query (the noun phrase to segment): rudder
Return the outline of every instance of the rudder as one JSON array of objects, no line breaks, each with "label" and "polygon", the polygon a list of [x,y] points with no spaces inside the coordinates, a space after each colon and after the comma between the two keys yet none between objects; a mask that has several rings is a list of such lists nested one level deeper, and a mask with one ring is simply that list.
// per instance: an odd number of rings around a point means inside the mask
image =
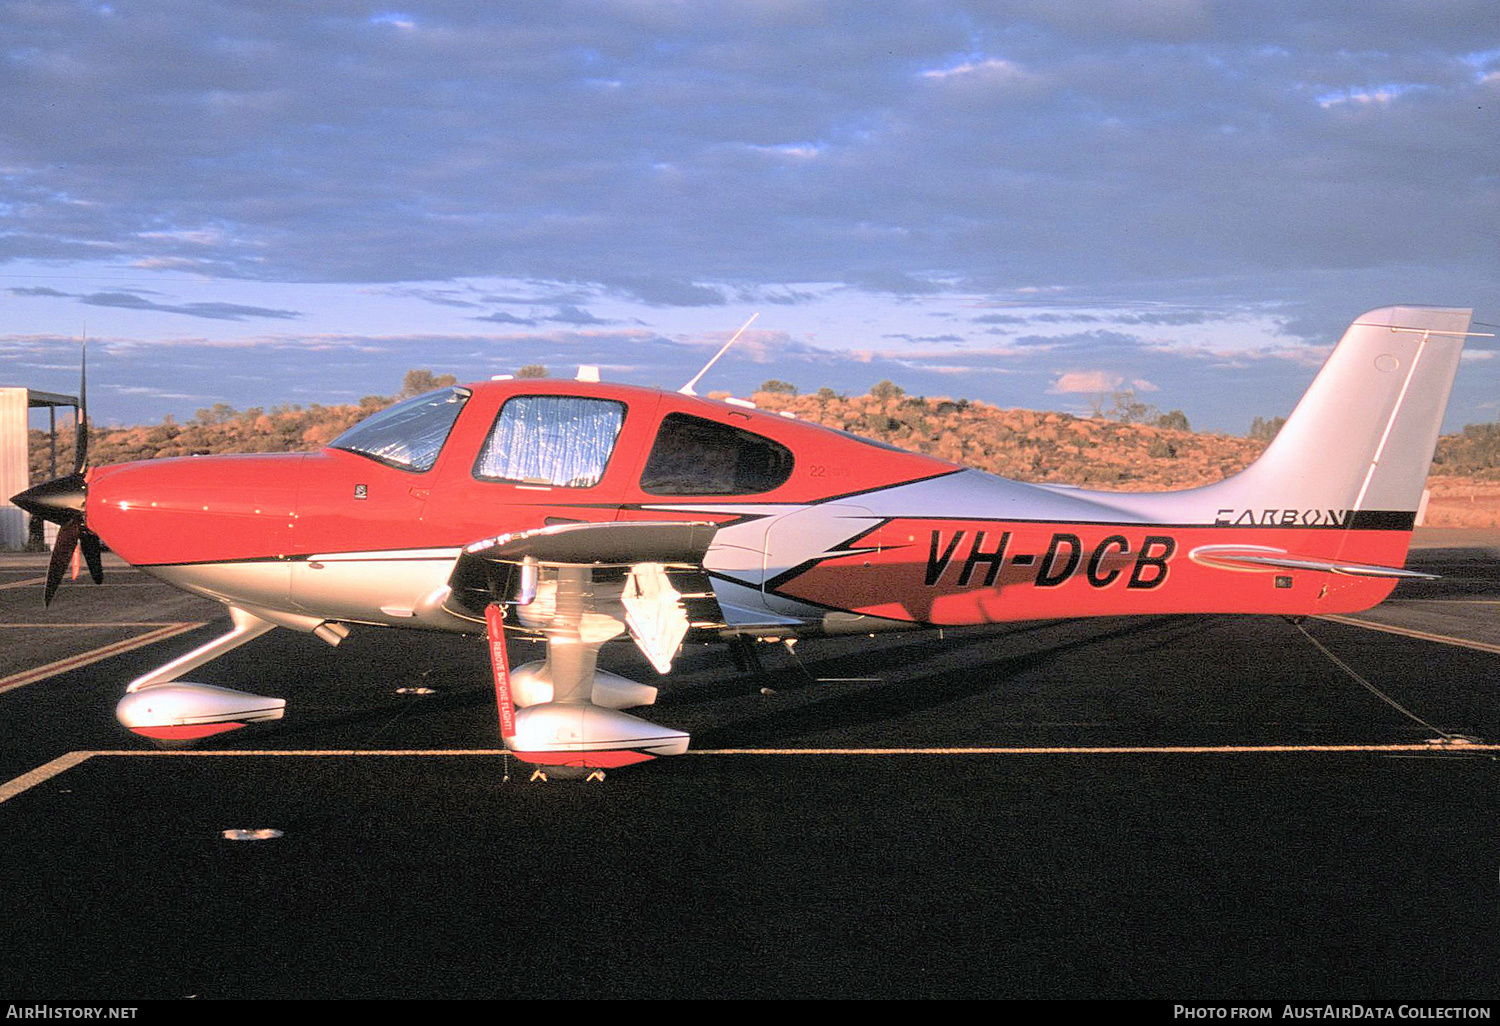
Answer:
[{"label": "rudder", "polygon": [[1241,474],[1205,489],[1222,507],[1337,510],[1363,520],[1388,514],[1409,524],[1419,505],[1472,312],[1468,309],[1395,306],[1374,310],[1356,319],[1264,454]]}]

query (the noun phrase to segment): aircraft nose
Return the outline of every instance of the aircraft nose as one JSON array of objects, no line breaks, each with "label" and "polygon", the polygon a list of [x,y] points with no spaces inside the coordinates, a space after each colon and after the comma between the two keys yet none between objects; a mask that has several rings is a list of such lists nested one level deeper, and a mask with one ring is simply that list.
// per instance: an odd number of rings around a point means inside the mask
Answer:
[{"label": "aircraft nose", "polygon": [[58,525],[78,520],[84,509],[87,488],[84,474],[73,474],[37,485],[12,497],[11,502],[27,512]]}]

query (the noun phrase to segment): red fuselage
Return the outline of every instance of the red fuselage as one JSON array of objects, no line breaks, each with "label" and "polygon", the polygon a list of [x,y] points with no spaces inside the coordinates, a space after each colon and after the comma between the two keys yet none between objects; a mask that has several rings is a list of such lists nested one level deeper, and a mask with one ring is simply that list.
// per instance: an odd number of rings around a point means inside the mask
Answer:
[{"label": "red fuselage", "polygon": [[[738,622],[830,627],[836,613],[844,627],[954,625],[1069,616],[1196,612],[1339,613],[1367,608],[1386,596],[1395,582],[1312,571],[1236,572],[1192,559],[1194,549],[1228,543],[1399,567],[1411,524],[1356,518],[1340,510],[1221,510],[1184,496],[1169,517],[1131,510],[1124,496],[1022,485],[792,419],[697,397],[617,385],[534,379],[472,385],[430,468],[414,469],[336,447],[305,455],[189,457],[97,468],[88,479],[87,523],[119,557],[187,586],[196,580],[191,567],[266,565],[250,595],[237,596],[227,578],[200,589],[217,599],[342,620],[395,624],[422,600],[408,591],[440,587],[457,549],[479,540],[569,522],[708,520],[722,525],[705,565],[722,600],[737,609]],[[596,481],[494,480],[480,471],[483,453],[507,403],[519,397],[584,397],[617,405],[624,414]],[[676,485],[661,485],[665,425],[692,422],[784,452],[775,474],[761,473],[750,491],[696,490],[689,472],[738,481],[715,462],[736,459],[733,449],[677,453]],[[331,557],[430,563],[429,571],[391,581],[380,595],[362,596],[366,578],[321,578],[317,586],[297,584]]]}]

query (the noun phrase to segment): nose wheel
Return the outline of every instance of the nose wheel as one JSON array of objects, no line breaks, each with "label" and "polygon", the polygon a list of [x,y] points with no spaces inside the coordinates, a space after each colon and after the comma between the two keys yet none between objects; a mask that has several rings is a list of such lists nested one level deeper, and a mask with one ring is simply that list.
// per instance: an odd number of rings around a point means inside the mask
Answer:
[{"label": "nose wheel", "polygon": [[285,699],[267,697],[213,685],[183,681],[179,677],[274,629],[275,624],[231,605],[231,631],[132,681],[115,709],[118,721],[132,732],[160,744],[179,746],[259,722],[283,718]]}]

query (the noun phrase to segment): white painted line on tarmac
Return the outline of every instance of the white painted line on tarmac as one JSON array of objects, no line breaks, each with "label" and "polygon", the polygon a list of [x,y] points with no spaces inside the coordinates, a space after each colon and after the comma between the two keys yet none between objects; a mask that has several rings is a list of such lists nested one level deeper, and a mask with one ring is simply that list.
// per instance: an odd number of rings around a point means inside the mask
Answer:
[{"label": "white painted line on tarmac", "polygon": [[75,751],[59,757],[0,786],[0,804],[45,781],[91,758],[96,753],[84,751]]},{"label": "white painted line on tarmac", "polygon": [[[700,756],[1023,756],[1184,755],[1325,754],[1367,753],[1374,754],[1500,754],[1500,744],[1437,739],[1424,742],[1356,744],[1105,746],[930,747],[922,748],[793,748],[691,749],[685,754]],[[320,749],[312,750],[112,750],[78,751],[59,757],[0,786],[1,803],[89,759],[99,757],[153,758],[340,757],[495,757],[510,754],[506,749],[441,749],[395,750]]]},{"label": "white painted line on tarmac", "polygon": [[742,755],[791,756],[797,755],[858,756],[989,755],[993,756],[1062,755],[1094,756],[1101,755],[1250,754],[1353,753],[1500,753],[1500,744],[1477,742],[1452,742],[1440,739],[1413,743],[1364,744],[1098,746],[1050,746],[918,748],[777,749],[773,748],[704,750],[688,749],[687,755],[729,756]]},{"label": "white painted line on tarmac", "polygon": [[1500,645],[1384,624],[1373,621],[1340,615],[1323,615],[1315,618],[1376,631],[1467,648],[1494,654],[1500,654]]},{"label": "white painted line on tarmac", "polygon": [[32,586],[40,584],[45,584],[47,577],[41,576],[0,584],[0,590],[13,589]]},{"label": "white painted line on tarmac", "polygon": [[1449,599],[1400,599],[1391,601],[1386,604],[1396,607],[1447,606],[1483,605],[1500,605],[1500,599],[1457,598]]},{"label": "white painted line on tarmac", "polygon": [[109,644],[50,663],[0,678],[0,694],[66,672],[205,626],[207,622],[181,622],[167,625],[134,637]]},{"label": "white painted line on tarmac", "polygon": [[0,804],[91,758],[102,757],[192,758],[197,757],[280,757],[366,756],[389,757],[442,756],[502,756],[510,753],[504,749],[418,750],[361,750],[332,749],[328,750],[102,750],[70,752],[13,779],[0,786]]},{"label": "white painted line on tarmac", "polygon": [[419,756],[499,756],[510,754],[507,749],[428,749],[406,750],[342,749],[297,750],[139,750],[99,750],[86,753],[92,756],[109,757],[158,757],[162,758],[201,757],[302,757],[347,756],[406,757]]},{"label": "white painted line on tarmac", "polygon": [[183,621],[93,621],[89,622],[61,623],[54,622],[40,623],[0,623],[0,630],[7,629],[92,629],[155,627],[168,627],[180,625]]},{"label": "white painted line on tarmac", "polygon": [[[1164,745],[899,747],[690,749],[684,754],[703,756],[811,756],[1094,755],[1376,753],[1500,753],[1500,743],[1435,739],[1428,741],[1384,743],[1280,744],[1240,745]],[[259,750],[146,749],[97,750],[86,754],[101,757],[189,758],[218,757],[409,757],[428,756],[447,757],[476,756],[493,757],[513,754],[503,749],[441,749],[391,750],[361,749]]]},{"label": "white painted line on tarmac", "polygon": [[[929,747],[788,748],[690,749],[684,754],[702,756],[807,756],[1100,755],[1370,753],[1500,753],[1500,743],[1462,740],[1435,739],[1415,742],[1373,743],[1204,745],[1003,746]],[[506,749],[465,749],[357,749],[255,750],[150,749],[98,750],[78,754],[99,757],[153,758],[330,757],[494,757],[512,754]]]}]

